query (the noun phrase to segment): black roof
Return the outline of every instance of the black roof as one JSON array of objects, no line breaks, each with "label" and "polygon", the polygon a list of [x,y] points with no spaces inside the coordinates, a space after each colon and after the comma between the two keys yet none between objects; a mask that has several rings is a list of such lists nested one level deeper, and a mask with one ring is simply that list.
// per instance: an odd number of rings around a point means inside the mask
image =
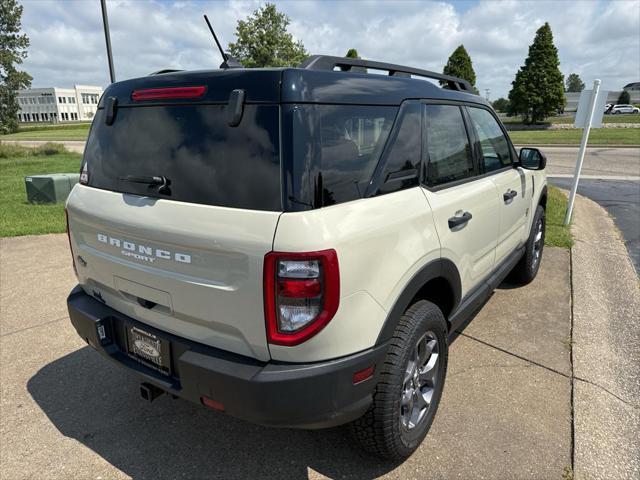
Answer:
[{"label": "black roof", "polygon": [[[406,74],[384,75],[355,71],[338,71],[309,68],[273,68],[255,69],[233,68],[222,70],[190,71],[170,71],[114,83],[105,90],[101,104],[109,97],[117,98],[119,106],[132,104],[131,95],[134,90],[152,88],[206,85],[207,89],[205,95],[197,99],[175,100],[181,103],[203,102],[212,103],[226,103],[232,90],[237,89],[245,90],[245,102],[250,103],[320,103],[386,105],[398,105],[407,99],[424,99],[453,100],[487,104],[486,100],[479,96],[462,90],[446,89],[423,79],[413,78]],[[448,77],[459,83],[465,81]],[[145,101],[146,105],[155,101]]]}]

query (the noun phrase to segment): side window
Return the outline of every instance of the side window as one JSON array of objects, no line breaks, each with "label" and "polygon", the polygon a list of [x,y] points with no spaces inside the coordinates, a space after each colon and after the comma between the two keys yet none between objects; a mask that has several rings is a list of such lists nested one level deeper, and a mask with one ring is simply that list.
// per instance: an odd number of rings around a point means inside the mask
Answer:
[{"label": "side window", "polygon": [[497,121],[489,111],[479,108],[468,107],[469,116],[479,138],[483,166],[485,172],[491,172],[506,167],[511,166],[511,157],[509,144]]},{"label": "side window", "polygon": [[393,192],[418,185],[418,176],[421,158],[421,104],[417,102],[403,104],[399,114],[398,126],[392,134],[388,143],[389,146],[385,152],[382,162],[385,165],[378,194],[384,194]]},{"label": "side window", "polygon": [[460,107],[451,105],[427,105],[425,126],[426,138],[427,184],[431,186],[435,186],[450,182],[467,178],[475,174],[470,146],[462,114]]}]

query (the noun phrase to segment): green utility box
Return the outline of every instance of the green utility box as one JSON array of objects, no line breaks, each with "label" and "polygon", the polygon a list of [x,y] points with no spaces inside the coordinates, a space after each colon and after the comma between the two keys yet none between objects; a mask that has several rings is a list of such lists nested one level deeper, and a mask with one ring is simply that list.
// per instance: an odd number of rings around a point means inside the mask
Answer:
[{"label": "green utility box", "polygon": [[28,203],[55,203],[64,202],[67,198],[74,185],[79,181],[79,173],[54,173],[56,174],[34,175],[25,177],[25,184]]}]

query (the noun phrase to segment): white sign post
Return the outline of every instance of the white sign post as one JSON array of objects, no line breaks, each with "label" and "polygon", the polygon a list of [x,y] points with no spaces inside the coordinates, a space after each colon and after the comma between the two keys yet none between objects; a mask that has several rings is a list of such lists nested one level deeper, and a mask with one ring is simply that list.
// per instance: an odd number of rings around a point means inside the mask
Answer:
[{"label": "white sign post", "polygon": [[604,107],[608,92],[600,90],[601,81],[597,78],[594,82],[593,90],[589,91],[582,91],[579,102],[574,124],[574,128],[583,128],[583,133],[574,174],[572,189],[569,197],[567,210],[564,221],[565,226],[570,223],[576,194],[589,136],[591,128],[600,128],[602,125],[602,119],[604,112]]}]

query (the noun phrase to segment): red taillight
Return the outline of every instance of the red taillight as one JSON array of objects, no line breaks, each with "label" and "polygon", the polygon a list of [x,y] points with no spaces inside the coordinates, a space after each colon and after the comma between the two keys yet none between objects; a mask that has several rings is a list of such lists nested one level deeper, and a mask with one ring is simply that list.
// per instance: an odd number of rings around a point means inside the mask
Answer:
[{"label": "red taillight", "polygon": [[66,231],[68,238],[69,245],[70,251],[72,258],[73,269],[77,277],[77,269],[75,261],[75,257],[72,246],[70,233],[69,224],[69,218],[67,209],[65,207],[64,211],[65,213],[66,227]]},{"label": "red taillight", "polygon": [[136,90],[133,91],[131,97],[135,101],[153,100],[164,99],[184,99],[202,97],[206,91],[206,86],[191,86],[189,87],[178,87],[156,88]]},{"label": "red taillight", "polygon": [[340,290],[339,266],[336,251],[331,249],[317,252],[296,253],[270,252],[265,256],[264,267],[264,293],[265,313],[268,341],[272,344],[288,346],[298,345],[318,333],[333,317],[338,309]]}]

